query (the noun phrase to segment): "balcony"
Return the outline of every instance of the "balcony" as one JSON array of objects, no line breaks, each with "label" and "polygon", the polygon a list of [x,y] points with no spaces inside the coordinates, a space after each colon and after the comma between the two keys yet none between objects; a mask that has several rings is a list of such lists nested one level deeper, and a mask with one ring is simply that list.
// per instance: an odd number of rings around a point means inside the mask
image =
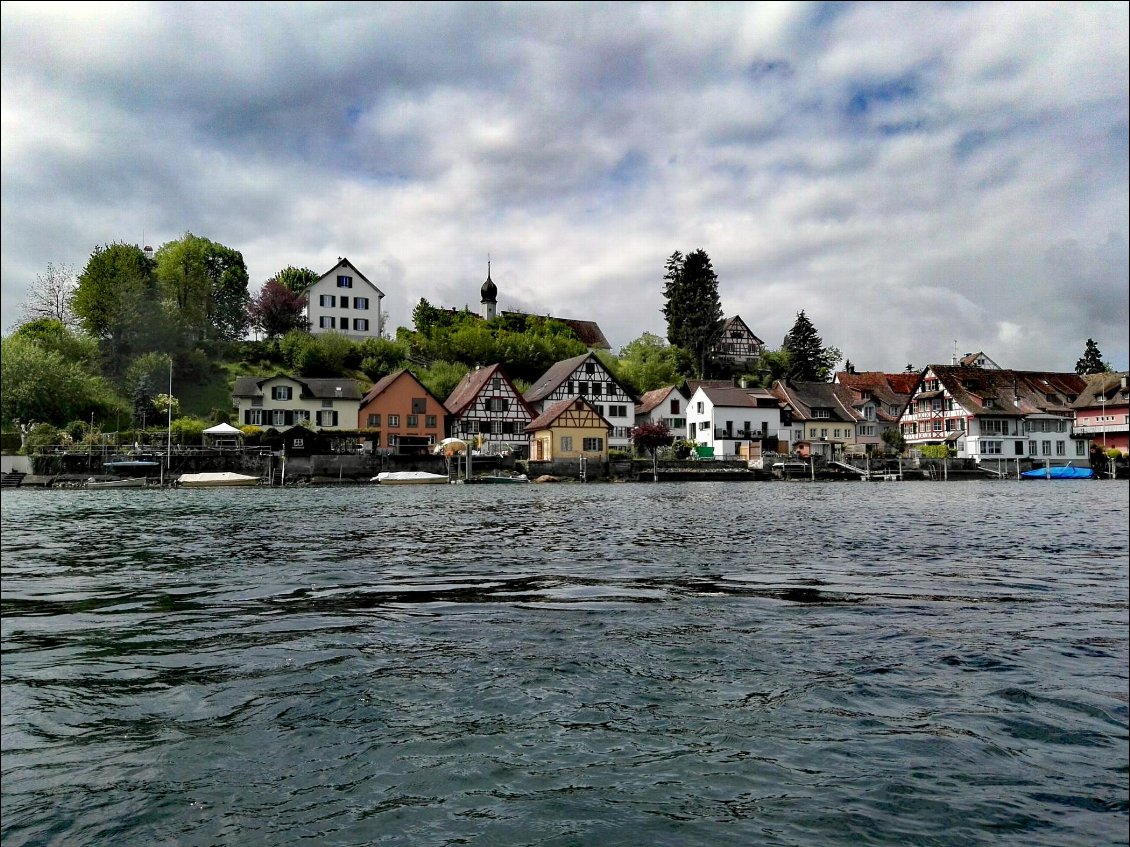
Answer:
[{"label": "balcony", "polygon": [[714,429],[712,437],[716,440],[756,440],[766,438],[766,432],[758,429]]}]

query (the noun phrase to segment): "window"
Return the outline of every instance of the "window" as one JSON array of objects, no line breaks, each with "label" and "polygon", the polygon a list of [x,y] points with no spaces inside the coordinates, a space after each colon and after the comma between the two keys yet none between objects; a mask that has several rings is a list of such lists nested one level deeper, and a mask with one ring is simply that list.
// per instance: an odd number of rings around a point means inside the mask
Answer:
[{"label": "window", "polygon": [[337,288],[352,288],[352,276],[340,275],[337,278]]},{"label": "window", "polygon": [[245,423],[248,425],[254,425],[259,426],[263,425],[263,411],[260,409],[248,409],[245,413]]},{"label": "window", "polygon": [[350,306],[350,299],[346,296],[342,296],[340,300],[340,308],[344,310],[348,310]]},{"label": "window", "polygon": [[1022,440],[1017,440],[1014,444],[1014,450],[1016,456],[1023,456],[1024,452],[1025,442]]},{"label": "window", "polygon": [[272,389],[272,400],[290,400],[292,396],[292,387],[288,386],[274,386]]},{"label": "window", "polygon": [[327,399],[323,399],[321,402],[321,407],[324,409],[333,409],[333,400]]},{"label": "window", "polygon": [[676,399],[670,401],[670,414],[676,415],[680,414],[680,401]]},{"label": "window", "polygon": [[809,431],[809,439],[813,439],[817,437],[817,430],[814,428],[810,428]]},{"label": "window", "polygon": [[707,430],[710,425],[709,421],[704,420],[699,422],[698,423],[698,428],[700,431]]},{"label": "window", "polygon": [[829,409],[813,409],[813,415],[812,415],[814,419],[827,419],[831,417]]},{"label": "window", "polygon": [[262,397],[253,397],[251,404],[254,407],[262,407],[264,402]]},{"label": "window", "polygon": [[518,426],[516,421],[503,421],[501,429],[503,435],[513,435],[518,433]]},{"label": "window", "polygon": [[380,428],[380,414],[369,414],[367,420],[367,426],[370,428]]},{"label": "window", "polygon": [[310,421],[310,412],[307,410],[295,410],[293,413],[293,420],[295,424],[304,421]]},{"label": "window", "polygon": [[321,316],[319,319],[319,326],[323,329],[335,329],[335,318],[331,316]]},{"label": "window", "polygon": [[509,406],[509,399],[501,397],[489,397],[484,399],[484,408],[489,412],[504,412],[508,410]]},{"label": "window", "polygon": [[426,398],[411,398],[411,412],[415,415],[424,414],[426,411]]},{"label": "window", "polygon": [[604,392],[604,384],[600,382],[593,382],[592,386],[593,392],[593,396],[600,397]]},{"label": "window", "polygon": [[1066,446],[1065,442],[1061,441],[1057,441],[1056,446],[1056,456],[1066,456]]},{"label": "window", "polygon": [[826,428],[820,428],[820,435],[821,439],[827,439],[829,430]]},{"label": "window", "polygon": [[591,375],[596,373],[596,368],[595,363],[591,362],[587,362],[585,365],[585,374]]},{"label": "window", "polygon": [[437,425],[437,416],[433,415],[427,415],[425,419],[425,427],[434,429]]},{"label": "window", "polygon": [[320,427],[336,427],[338,419],[338,412],[330,410],[332,411],[319,411],[317,414],[317,425]]},{"label": "window", "polygon": [[603,404],[594,404],[594,408],[597,413],[602,416],[605,414],[605,408]]},{"label": "window", "polygon": [[1085,442],[1081,441],[1076,441],[1076,456],[1079,457],[1085,456],[1087,453]]},{"label": "window", "polygon": [[304,449],[304,438],[295,438],[292,442],[292,449]]},{"label": "window", "polygon": [[571,436],[561,436],[559,442],[559,446],[562,451],[573,451],[573,440]]},{"label": "window", "polygon": [[932,428],[934,432],[938,432],[942,431],[943,425],[942,420],[938,419],[934,419],[932,422]]},{"label": "window", "polygon": [[369,306],[369,299],[365,297],[355,297],[353,302],[355,310],[368,310]]},{"label": "window", "polygon": [[419,425],[419,416],[410,414],[406,416],[406,426],[409,428],[417,428]]},{"label": "window", "polygon": [[276,426],[285,426],[286,422],[286,414],[285,410],[273,410],[271,413],[271,425]]},{"label": "window", "polygon": [[576,393],[575,388],[575,383],[572,379],[567,382],[567,393],[570,397]]},{"label": "window", "polygon": [[841,437],[841,429],[837,428],[835,430],[834,428],[834,433],[833,437],[836,439],[840,439]]},{"label": "window", "polygon": [[704,403],[700,400],[696,405],[696,409],[697,413],[704,413]]},{"label": "window", "polygon": [[994,455],[998,455],[1002,454],[1002,442],[998,440],[984,440],[982,443],[982,452],[985,454]]},{"label": "window", "polygon": [[336,296],[323,294],[319,299],[319,305],[322,307],[334,307],[336,304]]},{"label": "window", "polygon": [[598,452],[603,450],[604,438],[596,437],[587,437],[583,439],[583,451],[588,452]]},{"label": "window", "polygon": [[389,428],[397,428],[400,424],[399,415],[390,414],[386,417],[388,422],[387,424]]},{"label": "window", "polygon": [[1036,456],[1038,451],[1038,443],[1034,440],[1030,440],[1028,443],[1028,453],[1032,456]]},{"label": "window", "polygon": [[589,393],[589,381],[583,381],[579,383],[579,394],[586,397]]},{"label": "window", "polygon": [[1041,442],[1041,454],[1045,456],[1051,456],[1051,440],[1046,440]]},{"label": "window", "polygon": [[492,378],[492,390],[501,391],[502,387],[502,378],[497,376]]},{"label": "window", "polygon": [[627,405],[610,405],[608,408],[608,415],[614,417],[627,417]]},{"label": "window", "polygon": [[369,323],[368,319],[354,319],[353,323],[354,325],[354,330],[367,332],[369,329]]}]

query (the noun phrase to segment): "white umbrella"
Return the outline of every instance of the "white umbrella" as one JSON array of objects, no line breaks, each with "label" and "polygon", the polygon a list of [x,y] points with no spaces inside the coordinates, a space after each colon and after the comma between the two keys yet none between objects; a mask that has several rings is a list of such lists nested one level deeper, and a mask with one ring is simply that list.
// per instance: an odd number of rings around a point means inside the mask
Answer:
[{"label": "white umbrella", "polygon": [[438,443],[433,451],[436,454],[440,454],[451,455],[459,453],[467,449],[468,445],[467,442],[457,438],[451,437],[444,439]]}]

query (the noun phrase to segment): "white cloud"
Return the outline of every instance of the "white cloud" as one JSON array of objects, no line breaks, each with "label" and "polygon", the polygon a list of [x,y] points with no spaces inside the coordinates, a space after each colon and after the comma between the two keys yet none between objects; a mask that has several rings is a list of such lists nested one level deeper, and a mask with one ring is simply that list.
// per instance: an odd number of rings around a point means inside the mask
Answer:
[{"label": "white cloud", "polygon": [[598,321],[617,348],[646,331],[665,334],[660,310],[662,266],[671,251],[704,248],[714,261],[727,314],[739,313],[760,337],[777,346],[800,309],[859,367],[891,369],[949,359],[955,340],[1008,366],[1070,370],[1088,337],[1120,368],[1127,360],[1127,13],[1125,4],[722,4],[504,5],[498,4],[134,5],[4,4],[2,143],[3,327],[11,326],[25,289],[49,262],[83,266],[94,246],[116,240],[163,243],[189,230],[242,251],[255,286],[287,264],[324,270],[345,255],[385,290],[394,323],[406,323],[417,300],[475,307],[489,252],[502,305]]}]

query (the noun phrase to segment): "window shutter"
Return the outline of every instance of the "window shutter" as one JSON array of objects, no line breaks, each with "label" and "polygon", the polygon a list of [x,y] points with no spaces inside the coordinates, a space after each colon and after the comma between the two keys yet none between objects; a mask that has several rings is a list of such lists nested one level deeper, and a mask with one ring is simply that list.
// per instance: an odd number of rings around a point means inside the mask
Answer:
[{"label": "window shutter", "polygon": [[332,415],[332,426],[337,428],[338,422],[338,412],[333,410]]}]

